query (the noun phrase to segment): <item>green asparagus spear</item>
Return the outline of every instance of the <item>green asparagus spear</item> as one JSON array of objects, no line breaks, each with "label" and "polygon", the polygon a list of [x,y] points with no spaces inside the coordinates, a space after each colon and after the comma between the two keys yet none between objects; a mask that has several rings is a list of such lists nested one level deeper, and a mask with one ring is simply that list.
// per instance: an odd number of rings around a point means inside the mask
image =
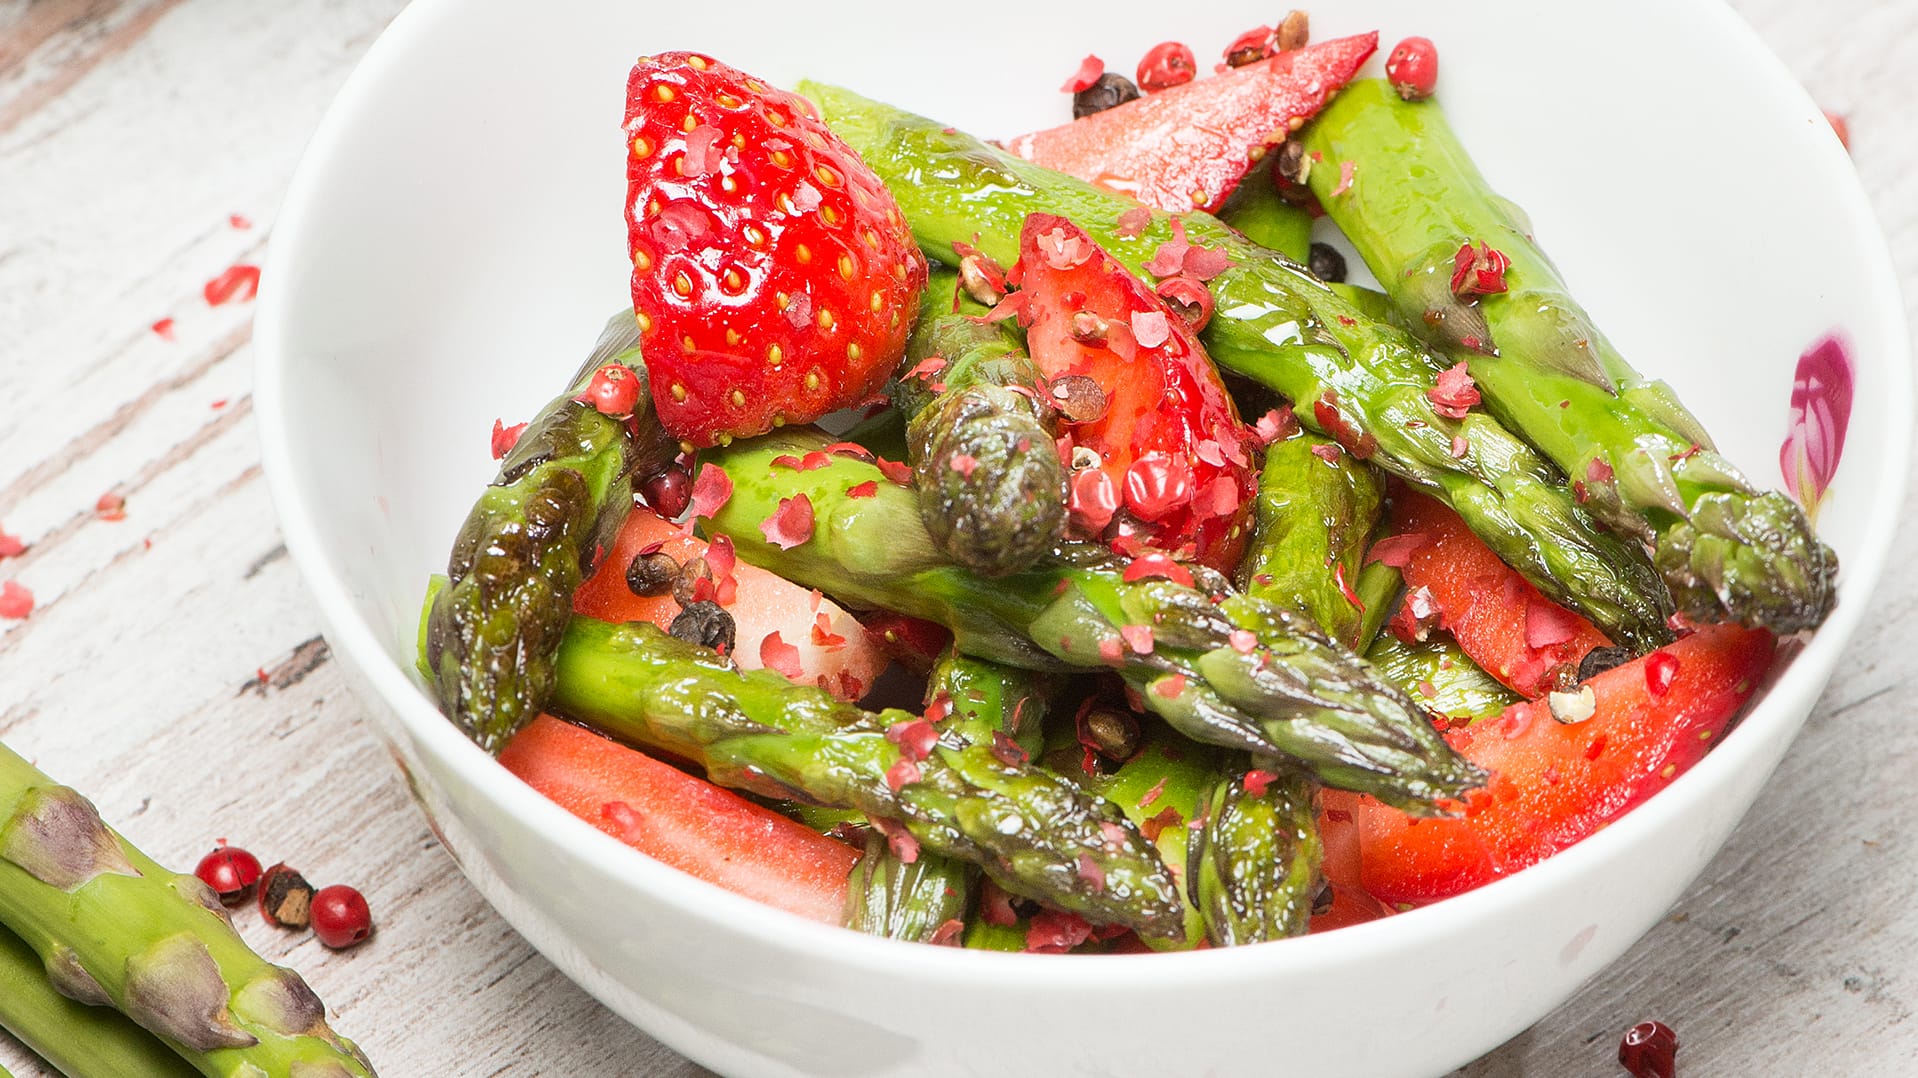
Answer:
[{"label": "green asparagus spear", "polygon": [[1367,540],[1379,517],[1383,491],[1376,473],[1324,437],[1302,433],[1269,446],[1260,479],[1254,541],[1240,569],[1240,585],[1249,593],[1310,617],[1332,638],[1350,647],[1357,643],[1364,611],[1352,586],[1357,582]]},{"label": "green asparagus spear", "polygon": [[936,727],[937,739],[921,760],[909,748],[921,717],[895,710],[870,714],[768,671],[739,672],[727,659],[641,623],[617,626],[578,617],[567,626],[557,657],[553,709],[621,739],[699,762],[714,782],[764,795],[860,809],[878,821],[895,821],[924,849],[976,863],[1003,886],[1102,923],[1124,924],[1144,936],[1169,937],[1179,929],[1179,909],[1171,876],[1136,831],[1115,811],[1045,771],[1005,763],[991,746]]},{"label": "green asparagus spear", "polygon": [[0,921],[38,955],[49,982],[67,997],[87,1003],[112,1006],[158,1037],[203,1074],[236,1078],[261,1075],[372,1076],[373,1070],[358,1049],[327,1026],[323,1005],[295,972],[268,964],[242,941],[212,891],[193,875],[169,873],[104,825],[93,805],[71,788],[60,786],[0,744]]},{"label": "green asparagus spear", "polygon": [[[1073,728],[1062,724],[1055,725],[1045,759],[1054,770],[1112,802],[1151,840],[1163,860],[1181,875],[1180,896],[1184,913],[1184,935],[1179,939],[1152,942],[1156,950],[1191,949],[1207,938],[1207,925],[1198,905],[1192,900],[1188,879],[1189,847],[1194,831],[1189,825],[1202,818],[1208,795],[1223,773],[1223,753],[1211,746],[1197,744],[1161,724],[1138,731],[1135,748],[1109,774],[1087,766],[1086,748],[1080,744]],[[1129,713],[1096,706],[1087,713],[1087,725],[1097,728],[1102,720],[1117,725],[1132,721]]]},{"label": "green asparagus spear", "polygon": [[1321,883],[1322,846],[1317,827],[1314,787],[1309,777],[1292,767],[1240,774],[1216,783],[1207,805],[1205,823],[1191,845],[1187,882],[1205,917],[1209,939],[1217,947],[1267,941],[1302,934],[1308,926],[1313,902]]},{"label": "green asparagus spear", "polygon": [[1381,562],[1372,562],[1363,566],[1354,587],[1363,610],[1354,647],[1360,654],[1366,654],[1395,605],[1403,586],[1403,580],[1398,570]]},{"label": "green asparagus spear", "polygon": [[[978,870],[965,861],[923,851],[907,863],[881,838],[869,840],[850,879],[846,926],[887,937],[929,942],[965,915],[973,896]],[[968,743],[994,748],[1010,745],[1030,758],[1038,752],[1046,703],[1036,675],[948,652],[934,667],[927,684],[927,706],[951,711],[945,729]]]},{"label": "green asparagus spear", "polygon": [[1433,712],[1453,718],[1483,718],[1497,715],[1521,698],[1494,679],[1465,654],[1448,634],[1434,632],[1425,642],[1409,643],[1390,633],[1380,636],[1367,651],[1367,657],[1388,677],[1400,685]]},{"label": "green asparagus spear", "polygon": [[200,1073],[168,1047],[112,1008],[84,1004],[56,992],[38,955],[14,933],[0,926],[0,1026],[68,1078],[184,1078]]},{"label": "green asparagus spear", "polygon": [[[1409,811],[1432,811],[1434,801],[1476,786],[1483,776],[1439,738],[1414,703],[1298,616],[1261,600],[1234,594],[1215,604],[1207,593],[1163,578],[1127,579],[1102,549],[1062,546],[1061,556],[1004,579],[986,579],[954,565],[935,550],[919,518],[917,497],[864,461],[838,454],[825,467],[801,471],[774,465],[775,458],[821,450],[827,438],[815,430],[793,429],[709,453],[704,460],[728,473],[733,491],[709,522],[709,530],[730,536],[741,558],[846,602],[881,607],[944,624],[966,653],[1032,669],[1115,668],[1138,688],[1149,707],[1194,740],[1296,758],[1329,784],[1370,794]],[[811,528],[800,542],[779,524],[801,506]]]},{"label": "green asparagus spear", "polygon": [[1003,576],[1029,567],[1063,538],[1066,515],[1065,470],[1046,422],[1050,410],[1042,401],[1042,377],[1007,323],[983,323],[963,314],[940,314],[922,320],[914,331],[892,395],[893,404],[908,417],[907,444],[926,527],[934,542],[958,563],[986,576]]},{"label": "green asparagus spear", "polygon": [[874,830],[868,834],[863,851],[849,878],[845,926],[869,934],[920,943],[940,941],[941,933],[962,927],[979,868],[963,860],[921,851],[909,862],[893,850],[886,836]]},{"label": "green asparagus spear", "polygon": [[[1707,433],[1664,382],[1648,380],[1631,368],[1573,298],[1555,266],[1534,241],[1524,213],[1491,190],[1434,102],[1405,103],[1383,80],[1364,80],[1350,85],[1303,135],[1307,150],[1342,166],[1312,170],[1308,182],[1405,314],[1405,319],[1455,359],[1465,360],[1491,411],[1581,483],[1592,511],[1613,528],[1653,545],[1655,562],[1685,613],[1702,621],[1733,619],[1787,633],[1818,626],[1834,601],[1835,554],[1817,540],[1798,504],[1778,492],[1760,492],[1714,448]],[[1471,258],[1489,251],[1508,261],[1497,291],[1477,295]]]},{"label": "green asparagus spear", "polygon": [[[1298,402],[1300,420],[1452,506],[1487,544],[1552,598],[1583,612],[1614,638],[1647,648],[1668,639],[1669,596],[1641,551],[1602,531],[1575,501],[1549,463],[1489,416],[1475,412],[1460,420],[1440,414],[1428,398],[1441,364],[1423,346],[1395,327],[1376,322],[1286,257],[1257,247],[1215,219],[1197,212],[1180,216],[1189,241],[1225,252],[1233,264],[1210,282],[1217,308],[1204,336],[1213,360]],[[1138,270],[1171,238],[1171,221],[1124,198],[1016,159],[956,130],[838,89],[807,83],[802,90],[820,106],[827,121],[888,183],[928,257],[950,261],[952,240],[964,240],[1004,262],[1015,257],[1021,224],[1031,211],[1061,214],[1084,226],[1120,261]]]},{"label": "green asparagus spear", "polygon": [[1280,253],[1301,265],[1307,261],[1311,244],[1312,218],[1307,209],[1282,200],[1267,166],[1256,171],[1237,187],[1219,213],[1220,218],[1255,244]]},{"label": "green asparagus spear", "polygon": [[[636,345],[638,330],[630,313],[614,316],[571,389],[545,406],[502,461],[498,476],[476,503],[457,536],[447,570],[452,583],[437,594],[428,613],[425,656],[443,710],[481,747],[496,754],[522,725],[538,714],[552,687],[552,656],[571,611],[572,596],[597,552],[609,548],[632,503],[630,480],[664,468],[677,451],[651,409]],[[596,369],[607,361],[620,363],[642,387],[632,421],[614,419],[578,399]]]}]

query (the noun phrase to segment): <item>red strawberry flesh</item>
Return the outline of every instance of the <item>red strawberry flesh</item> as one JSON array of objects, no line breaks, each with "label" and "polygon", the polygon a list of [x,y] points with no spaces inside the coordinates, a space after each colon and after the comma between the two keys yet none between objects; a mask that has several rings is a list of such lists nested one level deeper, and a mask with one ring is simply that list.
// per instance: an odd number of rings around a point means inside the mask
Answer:
[{"label": "red strawberry flesh", "polygon": [[633,266],[632,295],[656,406],[666,428],[685,442],[707,445],[815,418],[874,396],[901,355],[927,270],[891,194],[857,155],[826,128],[810,103],[699,53],[671,52],[639,60],[628,79],[625,135],[628,147],[628,237]]}]

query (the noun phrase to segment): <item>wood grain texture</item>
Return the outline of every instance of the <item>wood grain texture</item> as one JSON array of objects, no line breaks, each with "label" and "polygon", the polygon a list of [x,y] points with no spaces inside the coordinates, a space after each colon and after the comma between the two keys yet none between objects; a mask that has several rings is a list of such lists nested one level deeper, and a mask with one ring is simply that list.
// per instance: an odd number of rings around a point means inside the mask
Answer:
[{"label": "wood grain texture", "polygon": [[[351,882],[367,892],[381,924],[373,943],[342,956],[243,916],[240,926],[265,955],[298,967],[389,1076],[704,1074],[603,1010],[527,947],[470,888],[433,839],[329,659],[308,598],[280,543],[260,474],[250,404],[249,305],[208,306],[201,286],[232,264],[259,262],[275,208],[305,139],[354,62],[400,6],[397,0],[0,0],[0,528],[33,544],[0,571],[34,590],[40,607],[26,622],[0,621],[0,738],[97,799],[104,814],[161,861],[189,865],[219,836],[297,865],[318,883]],[[1614,1076],[1617,1036],[1640,1017],[1659,1017],[1681,1032],[1683,1072],[1695,1076],[1918,1073],[1918,917],[1907,897],[1918,866],[1909,783],[1918,737],[1907,716],[1915,669],[1906,657],[1918,580],[1908,534],[1868,622],[1807,729],[1751,815],[1670,917],[1565,1006],[1455,1078]],[[1736,2],[1822,102],[1849,114],[1857,164],[1889,236],[1906,296],[1918,297],[1918,148],[1909,137],[1918,79],[1918,5],[1835,0],[1808,16],[1787,0]],[[44,1073],[18,1045],[0,1035],[0,1063],[24,1078]],[[99,520],[95,500],[110,489],[126,497],[126,520]],[[170,339],[150,327],[171,317]]]}]

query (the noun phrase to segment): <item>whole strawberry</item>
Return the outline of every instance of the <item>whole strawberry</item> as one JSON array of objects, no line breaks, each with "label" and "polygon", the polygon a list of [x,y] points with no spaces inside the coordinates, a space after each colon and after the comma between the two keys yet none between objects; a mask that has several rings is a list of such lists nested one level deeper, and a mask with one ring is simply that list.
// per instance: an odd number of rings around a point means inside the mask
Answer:
[{"label": "whole strawberry", "polygon": [[926,265],[891,195],[861,159],[821,123],[811,103],[698,53],[671,52],[640,59],[628,78],[625,132],[629,148],[627,221],[633,269],[632,295],[656,407],[667,430],[700,447],[764,432],[783,423],[801,423],[871,398],[899,360],[926,278]]}]

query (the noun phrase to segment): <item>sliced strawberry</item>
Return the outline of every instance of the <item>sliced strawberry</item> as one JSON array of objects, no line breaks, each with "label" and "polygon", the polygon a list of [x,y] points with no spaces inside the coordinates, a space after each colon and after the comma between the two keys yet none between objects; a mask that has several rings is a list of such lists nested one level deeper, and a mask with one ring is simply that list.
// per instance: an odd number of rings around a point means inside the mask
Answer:
[{"label": "sliced strawberry", "polygon": [[1423,495],[1405,492],[1395,496],[1389,527],[1395,537],[1380,544],[1390,552],[1385,559],[1399,566],[1409,589],[1423,589],[1436,611],[1439,627],[1450,631],[1466,654],[1505,685],[1529,699],[1541,696],[1553,686],[1557,670],[1575,669],[1591,649],[1611,643],[1589,620],[1552,602],[1489,549],[1448,506]]},{"label": "sliced strawberry", "polygon": [[[696,597],[716,600],[735,619],[735,658],[742,670],[763,668],[767,654],[777,657],[783,672],[796,681],[815,684],[844,699],[855,700],[864,695],[887,664],[887,656],[857,619],[833,602],[761,568],[733,559],[642,507],[630,513],[612,553],[574,595],[574,612],[609,622],[648,621],[666,630],[682,609],[670,590],[654,596],[637,596],[627,582],[627,569],[641,552],[665,554],[681,567],[694,558],[706,558],[713,575],[709,595],[703,591]],[[775,633],[779,634],[770,651],[765,644]]]},{"label": "sliced strawberry", "polygon": [[1127,554],[1140,544],[1191,556],[1222,571],[1232,570],[1248,538],[1247,517],[1257,482],[1252,463],[1253,440],[1194,332],[1154,291],[1098,247],[1084,230],[1062,217],[1034,213],[1024,221],[1019,262],[1011,272],[1024,293],[1030,355],[1055,387],[1071,375],[1089,378],[1103,391],[1105,405],[1082,422],[1064,424],[1071,447],[1096,452],[1100,463],[1077,472],[1071,487],[1071,528],[1078,537],[1114,541]]},{"label": "sliced strawberry", "polygon": [[591,731],[543,714],[518,732],[500,754],[500,764],[536,790],[581,819],[659,861],[724,888],[808,918],[836,924],[841,920],[849,872],[859,855],[856,850],[759,805]]},{"label": "sliced strawberry", "polygon": [[1415,819],[1365,797],[1355,809],[1363,884],[1375,898],[1395,906],[1421,905],[1470,889],[1529,866],[1585,838],[1664,787],[1701,758],[1753,694],[1773,659],[1774,639],[1767,631],[1717,624],[1589,680],[1591,717],[1573,724],[1558,721],[1548,700],[1516,704],[1499,717],[1448,733],[1447,740],[1467,758],[1492,774],[1487,787],[1469,793],[1459,818]]},{"label": "sliced strawberry", "polygon": [[1174,214],[1197,208],[1215,212],[1267,148],[1283,142],[1343,87],[1377,48],[1376,32],[1318,43],[1231,70],[1224,74],[1173,86],[1061,126],[1012,138],[1006,149],[1030,161],[1128,195],[1149,206]]},{"label": "sliced strawberry", "polygon": [[805,422],[875,395],[901,354],[926,278],[926,265],[891,195],[860,158],[820,122],[812,104],[700,54],[673,51],[638,61],[627,85],[628,221],[632,294],[658,413],[669,432],[698,446],[764,432],[780,422]]}]

